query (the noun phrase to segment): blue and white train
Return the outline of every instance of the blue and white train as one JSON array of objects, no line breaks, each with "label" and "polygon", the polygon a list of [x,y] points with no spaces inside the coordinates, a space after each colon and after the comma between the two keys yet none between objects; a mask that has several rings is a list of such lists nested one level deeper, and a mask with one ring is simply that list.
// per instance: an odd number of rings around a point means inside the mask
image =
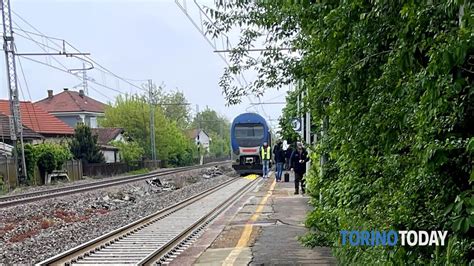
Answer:
[{"label": "blue and white train", "polygon": [[236,117],[233,121],[231,128],[231,142],[233,167],[235,171],[242,175],[247,174],[262,174],[262,167],[260,155],[260,148],[266,141],[271,148],[271,133],[268,125],[265,119],[257,113],[243,113]]}]

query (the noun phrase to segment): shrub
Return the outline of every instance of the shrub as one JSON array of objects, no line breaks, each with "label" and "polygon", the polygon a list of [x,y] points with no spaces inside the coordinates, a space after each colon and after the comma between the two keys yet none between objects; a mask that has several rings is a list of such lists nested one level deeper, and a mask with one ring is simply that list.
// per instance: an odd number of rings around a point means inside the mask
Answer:
[{"label": "shrub", "polygon": [[118,148],[119,147],[121,160],[129,164],[132,164],[136,165],[137,161],[141,160],[141,159],[145,153],[145,150],[136,142],[132,141],[128,142],[118,141],[114,141],[110,143],[110,144]]}]

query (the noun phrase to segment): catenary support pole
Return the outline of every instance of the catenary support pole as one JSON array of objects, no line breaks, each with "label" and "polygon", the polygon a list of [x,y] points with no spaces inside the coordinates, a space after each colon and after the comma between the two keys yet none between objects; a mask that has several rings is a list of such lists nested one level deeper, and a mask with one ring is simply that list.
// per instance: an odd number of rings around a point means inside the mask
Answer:
[{"label": "catenary support pole", "polygon": [[[309,153],[312,144],[311,141],[311,120],[309,104],[309,91],[307,87],[306,89],[305,109],[306,110],[305,129],[305,141],[307,145],[308,151]],[[310,169],[311,162],[309,160],[306,165],[306,169]]]},{"label": "catenary support pole", "polygon": [[[13,141],[16,170],[18,174],[17,176],[27,179],[27,175],[23,141],[22,126],[20,111],[20,106],[18,92],[18,87],[15,57],[15,47],[12,27],[11,8],[9,0],[2,0],[1,4],[2,12],[4,47],[6,63],[7,76],[9,93],[10,109],[12,119],[9,127],[13,127],[11,138]],[[17,142],[20,141],[21,164],[18,166],[18,155]]]},{"label": "catenary support pole", "polygon": [[88,91],[88,85],[87,78],[88,80],[87,74],[87,70],[85,66],[85,65],[84,61],[82,65],[83,66],[82,75],[83,88],[85,95],[89,96]]},{"label": "catenary support pole", "polygon": [[155,161],[156,159],[156,154],[155,133],[155,100],[153,92],[153,84],[151,79],[148,80],[149,94],[150,114],[150,138],[151,152],[152,160]]}]

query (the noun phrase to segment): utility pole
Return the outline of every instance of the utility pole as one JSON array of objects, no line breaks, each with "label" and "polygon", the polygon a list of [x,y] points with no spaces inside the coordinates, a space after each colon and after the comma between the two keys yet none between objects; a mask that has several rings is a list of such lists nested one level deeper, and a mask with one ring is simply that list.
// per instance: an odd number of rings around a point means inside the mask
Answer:
[{"label": "utility pole", "polygon": [[151,150],[152,160],[156,160],[156,154],[155,135],[155,120],[154,122],[155,116],[155,100],[153,92],[153,87],[152,80],[150,79],[148,80],[149,94],[150,115],[150,132]]},{"label": "utility pole", "polygon": [[88,80],[87,74],[87,70],[85,66],[85,63],[83,62],[82,78],[83,84],[83,88],[85,95],[89,96],[88,95],[88,87],[87,78]]},{"label": "utility pole", "polygon": [[[26,164],[25,160],[21,118],[20,113],[20,106],[18,94],[18,87],[15,58],[15,49],[13,33],[12,29],[11,8],[9,0],[2,0],[2,9],[3,29],[4,47],[8,82],[9,94],[10,110],[12,117],[10,125],[13,129],[11,139],[13,140],[14,148],[14,152],[17,172],[21,178],[22,177],[27,178]],[[21,148],[21,166],[18,166],[18,154],[17,145],[18,137],[19,137]],[[21,169],[21,171],[17,170]]]},{"label": "utility pole", "polygon": [[[300,117],[300,125],[301,123],[300,129],[300,133],[299,131],[300,137],[300,141],[303,142],[304,140],[304,125],[305,125],[304,121],[303,112],[303,102],[304,94],[303,92],[299,92],[297,97],[297,115],[301,116]],[[298,84],[298,91],[300,91],[301,87],[301,82],[300,81]]]},{"label": "utility pole", "polygon": [[200,161],[200,165],[203,165],[203,152],[201,150],[201,144],[199,138],[199,136],[201,129],[201,121],[199,111],[199,106],[200,105],[196,104],[196,118],[198,122],[197,124],[198,128],[197,133],[198,135],[197,135],[199,142],[198,150],[199,152]]},{"label": "utility pole", "polygon": [[202,127],[202,123],[201,122],[200,115],[199,110],[200,112],[199,106],[200,105],[196,104],[196,115],[198,122],[198,126],[197,124],[199,131]]},{"label": "utility pole", "polygon": [[[306,124],[306,142],[309,148],[310,148],[312,143],[311,142],[311,121],[309,103],[309,91],[307,87],[306,89],[306,99],[305,103],[306,111],[306,120],[305,118]],[[306,164],[306,169],[310,169],[310,162],[309,160]],[[309,153],[309,149],[308,150]]]},{"label": "utility pole", "polygon": [[[219,134],[221,138],[225,140],[224,136],[223,135],[223,123],[221,120],[219,123],[220,127],[219,128]],[[221,145],[220,149],[221,151],[222,156],[224,153],[224,149],[223,145]]]}]

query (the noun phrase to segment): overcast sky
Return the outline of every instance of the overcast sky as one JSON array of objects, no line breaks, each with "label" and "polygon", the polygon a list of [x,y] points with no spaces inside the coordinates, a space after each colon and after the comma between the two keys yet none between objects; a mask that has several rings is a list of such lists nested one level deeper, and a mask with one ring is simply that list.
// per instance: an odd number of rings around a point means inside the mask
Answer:
[{"label": "overcast sky", "polygon": [[[115,1],[103,0],[89,1],[67,0],[59,1],[15,0],[11,2],[12,10],[46,35],[65,39],[83,52],[90,52],[93,59],[119,76],[131,79],[151,79],[158,84],[165,83],[167,90],[178,89],[183,91],[194,109],[197,103],[202,110],[206,105],[231,119],[246,110],[256,111],[249,106],[249,100],[244,98],[244,103],[236,106],[226,107],[224,97],[218,84],[219,79],[223,72],[225,64],[213,51],[211,47],[193,26],[173,0],[137,1]],[[57,93],[65,87],[71,88],[82,83],[78,78],[49,67],[20,58],[25,74],[31,97],[28,94],[24,80],[18,67],[23,95],[19,94],[22,100],[38,100],[46,97],[46,89],[52,89]],[[124,93],[138,90],[126,83],[94,70],[88,73],[97,82],[114,88]],[[107,103],[119,93],[92,83],[88,95]],[[19,53],[32,52],[43,52],[38,45],[18,35],[15,40]],[[276,119],[281,113],[282,105],[265,105],[265,114],[260,107],[259,111],[262,115]],[[272,90],[261,101],[284,101],[285,92]],[[69,68],[81,68],[83,63],[74,59],[57,57],[60,63]],[[7,98],[5,66],[1,63],[2,83],[1,98]],[[34,30],[14,14],[15,26],[34,32]],[[37,55],[34,59],[61,67],[53,59]],[[43,38],[29,35],[42,43],[53,47],[54,44]],[[192,2],[188,0],[188,6],[192,13]],[[133,81],[133,84],[139,85],[143,82]],[[27,37],[25,33],[15,30]]]}]

